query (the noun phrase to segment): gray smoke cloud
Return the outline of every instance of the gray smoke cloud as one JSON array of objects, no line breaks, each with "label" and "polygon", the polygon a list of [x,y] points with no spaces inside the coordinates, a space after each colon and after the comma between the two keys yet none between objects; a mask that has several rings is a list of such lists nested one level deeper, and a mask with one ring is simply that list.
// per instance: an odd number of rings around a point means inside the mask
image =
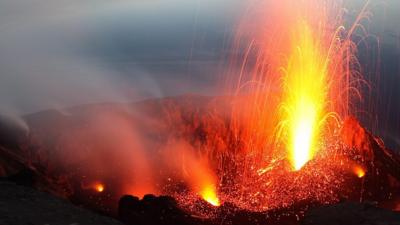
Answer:
[{"label": "gray smoke cloud", "polygon": [[[59,1],[55,2],[42,0],[34,1],[14,1],[2,0],[0,4],[0,100],[1,110],[7,114],[32,112],[48,108],[60,108],[71,105],[102,101],[126,101],[144,97],[140,91],[146,90],[146,94],[156,96],[160,95],[157,85],[146,73],[138,68],[130,71],[135,75],[135,87],[129,88],[117,71],[106,67],[93,57],[89,57],[81,50],[85,40],[89,39],[96,34],[86,28],[96,25],[91,21],[97,13],[111,11],[126,5],[127,1],[118,1],[112,4],[107,1]],[[136,87],[143,87],[140,89],[133,91]]]},{"label": "gray smoke cloud", "polygon": [[[120,0],[116,1],[94,0],[83,1],[71,0],[52,1],[48,0],[0,0],[0,112],[10,115],[28,113],[51,108],[62,108],[68,106],[95,102],[114,101],[134,101],[139,99],[199,91],[210,92],[218,66],[221,51],[220,46],[224,39],[229,22],[221,12],[228,1],[224,0],[202,2],[194,1],[171,0],[163,2],[155,1],[136,1]],[[230,13],[232,6],[223,12]],[[211,10],[208,4],[214,6]]]}]

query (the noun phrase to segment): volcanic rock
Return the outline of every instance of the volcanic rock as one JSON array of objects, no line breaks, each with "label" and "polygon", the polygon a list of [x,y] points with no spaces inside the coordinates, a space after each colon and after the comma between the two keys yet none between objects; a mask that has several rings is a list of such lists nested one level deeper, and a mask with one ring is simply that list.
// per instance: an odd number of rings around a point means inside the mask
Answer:
[{"label": "volcanic rock", "polygon": [[202,224],[200,220],[193,217],[186,213],[178,207],[176,201],[172,198],[167,196],[163,196],[157,197],[153,195],[147,195],[141,200],[135,196],[126,195],[121,198],[119,202],[118,213],[120,218],[125,224],[130,225],[172,225],[179,224],[183,225],[198,224]]},{"label": "volcanic rock", "polygon": [[343,203],[316,208],[312,209],[306,213],[305,217],[300,224],[305,225],[370,225],[400,225],[400,214],[392,211],[376,207],[370,204],[364,203],[360,203],[346,202],[348,203]]},{"label": "volcanic rock", "polygon": [[42,225],[46,224],[57,225],[109,225],[121,225],[121,223],[111,218],[99,215],[88,210],[75,206],[68,202],[46,193],[40,192],[28,187],[16,185],[16,184],[8,182],[0,181],[0,224],[5,225],[21,225],[25,224],[34,225]]},{"label": "volcanic rock", "polygon": [[[390,208],[395,208],[397,204],[400,204],[400,157],[393,151],[386,148],[383,142],[380,138],[374,136],[364,128],[360,124],[355,118],[351,117],[344,121],[341,134],[342,140],[346,146],[354,151],[357,155],[361,156],[360,162],[366,169],[366,174],[363,180],[363,184],[362,191],[365,193],[361,196],[361,200],[366,201],[375,201]],[[396,205],[387,206],[386,202],[392,202]]]}]

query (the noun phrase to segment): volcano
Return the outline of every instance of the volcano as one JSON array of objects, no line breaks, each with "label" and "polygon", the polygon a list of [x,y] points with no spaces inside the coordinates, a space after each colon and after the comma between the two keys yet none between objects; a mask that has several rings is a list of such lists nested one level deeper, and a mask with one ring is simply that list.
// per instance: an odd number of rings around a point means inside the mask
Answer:
[{"label": "volcano", "polygon": [[[350,117],[344,120],[340,130],[326,152],[307,162],[300,171],[292,171],[288,161],[277,159],[267,167],[247,168],[243,157],[249,157],[247,153],[240,151],[243,143],[233,141],[234,132],[229,129],[231,118],[229,107],[248,98],[214,97],[188,95],[176,97],[148,100],[132,104],[98,104],[81,106],[58,111],[46,111],[24,116],[30,129],[28,134],[18,130],[2,129],[8,138],[1,141],[2,176],[14,182],[48,192],[90,209],[119,218],[127,224],[252,224],[298,224],[308,211],[327,205],[334,205],[340,202],[372,203],[377,206],[391,210],[398,210],[400,202],[400,157],[393,151],[386,148],[383,141],[363,128],[356,118]],[[217,206],[204,197],[200,189],[204,183],[211,185],[218,180],[218,185],[210,187],[220,202]],[[208,152],[207,160],[200,151],[206,151],[209,146],[214,146],[217,150]],[[191,140],[184,144],[178,142],[182,139]],[[187,161],[175,160],[183,155]],[[242,172],[249,173],[244,180]],[[197,185],[199,189],[191,188]]]},{"label": "volcano", "polygon": [[[203,27],[203,23],[197,21],[197,9],[190,42],[178,40],[180,46],[191,46],[189,57],[174,53],[170,35],[161,35],[166,45],[151,44],[157,51],[133,47],[129,42],[128,47],[112,44],[104,48],[107,57],[70,60],[92,64],[96,67],[118,71],[112,79],[105,79],[105,88],[98,88],[101,100],[125,96],[130,99],[142,99],[156,89],[170,95],[196,90],[204,94],[206,90],[198,90],[199,85],[213,91],[215,96],[187,95],[146,100],[134,103],[111,103],[84,105],[29,114],[0,124],[0,175],[4,178],[0,185],[5,191],[2,198],[13,197],[3,208],[9,205],[16,209],[20,198],[31,209],[21,211],[36,218],[52,206],[41,207],[34,197],[61,207],[66,206],[45,199],[57,197],[75,205],[115,218],[128,225],[145,224],[230,224],[235,225],[256,224],[398,224],[400,193],[400,159],[396,152],[387,148],[384,141],[369,131],[383,128],[375,120],[382,120],[378,102],[382,96],[380,80],[379,49],[370,51],[370,39],[376,39],[378,49],[380,38],[368,34],[373,13],[369,11],[370,1],[366,1],[358,10],[343,0],[279,0],[265,0],[246,3],[236,27],[219,38],[207,38],[196,26]],[[143,73],[143,83],[151,85],[146,90],[125,84],[119,74],[131,72],[130,67],[117,63],[115,67],[103,61],[115,57],[134,66],[141,63],[170,76],[159,83],[164,87],[152,89],[154,74]],[[61,90],[52,85],[54,80],[32,83],[30,75],[26,83],[38,87],[45,87],[60,95],[74,94],[68,104],[101,101],[85,88],[81,94],[73,93],[82,82],[89,82],[89,87],[97,87],[97,80],[85,75],[79,76],[84,78]],[[177,69],[185,66],[181,57],[188,59],[188,71],[192,77],[191,61],[214,65],[219,53],[221,67],[206,76],[182,78]],[[51,72],[64,74],[58,66],[72,63],[67,60],[37,60],[32,59],[32,70],[25,73],[40,73],[41,64],[51,64]],[[93,42],[85,40],[86,35],[66,35],[85,39],[84,43],[70,53],[83,51],[85,57],[104,52],[92,48],[102,43],[102,37]],[[201,57],[192,57],[198,34],[201,41],[213,41],[211,52],[201,50]],[[38,100],[41,108],[48,103],[62,104],[61,99],[44,93]],[[85,67],[67,72],[79,72],[104,75]],[[141,34],[149,24],[145,22],[137,26],[134,34]],[[160,23],[160,32],[181,34]],[[121,32],[122,37],[112,37],[116,41],[122,41],[131,36]],[[10,215],[5,219],[24,218],[24,215]],[[139,54],[137,58],[126,54],[137,50]],[[130,76],[138,77],[142,74],[135,69]],[[12,97],[5,102],[18,105]],[[208,75],[221,77],[205,81]],[[145,42],[154,40],[144,33]],[[45,219],[37,224],[53,224]],[[21,102],[36,107],[24,98]],[[15,100],[26,96],[16,93]],[[40,195],[37,191],[47,192],[52,195]],[[201,68],[205,71],[213,71],[217,68]],[[20,68],[9,74],[19,74]],[[68,224],[79,223],[68,219]],[[107,90],[117,86],[120,90]],[[19,50],[15,56],[22,56]]]}]

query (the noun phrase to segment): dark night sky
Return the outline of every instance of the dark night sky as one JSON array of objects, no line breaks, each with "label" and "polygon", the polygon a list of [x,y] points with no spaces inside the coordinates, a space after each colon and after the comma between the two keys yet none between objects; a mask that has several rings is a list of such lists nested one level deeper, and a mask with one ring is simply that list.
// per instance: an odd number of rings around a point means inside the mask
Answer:
[{"label": "dark night sky", "polygon": [[[229,43],[246,6],[246,0],[122,0],[113,1],[105,0],[0,0],[0,111],[4,114],[22,114],[50,108],[62,108],[68,106],[93,102],[116,101],[129,102],[145,98],[176,95],[186,93],[219,94],[217,84],[224,69],[224,60],[230,55]],[[389,137],[393,145],[400,145],[400,90],[398,86],[400,82],[400,24],[400,0],[371,0],[371,10],[374,14],[369,29],[370,34],[379,36],[380,54],[379,80],[370,94],[374,101],[371,105],[378,106],[377,115],[380,124],[376,130],[384,136]],[[370,55],[366,55],[365,49],[360,49],[360,58],[365,68],[371,65]],[[347,0],[350,9],[359,7],[365,0]],[[374,56],[378,54],[372,50],[368,50]]]}]

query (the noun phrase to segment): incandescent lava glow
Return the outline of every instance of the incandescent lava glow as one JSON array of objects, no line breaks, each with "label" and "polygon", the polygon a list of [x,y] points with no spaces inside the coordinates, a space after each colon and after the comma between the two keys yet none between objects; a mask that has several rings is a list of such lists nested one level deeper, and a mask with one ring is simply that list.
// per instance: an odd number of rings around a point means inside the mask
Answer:
[{"label": "incandescent lava glow", "polygon": [[322,48],[323,47],[321,43],[309,26],[306,21],[300,21],[294,31],[295,37],[293,43],[287,66],[283,70],[284,101],[282,105],[284,113],[283,123],[285,132],[288,136],[287,145],[290,161],[294,170],[300,170],[315,154],[320,135],[321,122],[324,115],[327,93],[327,54]]},{"label": "incandescent lava glow", "polygon": [[104,191],[104,189],[105,189],[103,184],[99,183],[97,183],[97,185],[96,183],[94,187],[96,191],[100,193]]},{"label": "incandescent lava glow", "polygon": [[214,186],[210,185],[207,186],[202,189],[204,190],[201,190],[200,194],[203,199],[204,200],[214,206],[220,206],[220,201],[218,197],[216,192],[216,188]]},{"label": "incandescent lava glow", "polygon": [[[302,115],[305,117],[299,119],[293,131],[294,133],[294,143],[292,147],[293,155],[293,166],[295,170],[297,170],[301,169],[304,164],[311,158],[311,154],[312,148],[311,150],[313,131],[313,120],[312,116]],[[306,118],[309,117],[311,118]]]},{"label": "incandescent lava glow", "polygon": [[364,177],[366,173],[364,169],[360,166],[355,166],[353,170],[353,171],[358,178],[362,178]]}]

